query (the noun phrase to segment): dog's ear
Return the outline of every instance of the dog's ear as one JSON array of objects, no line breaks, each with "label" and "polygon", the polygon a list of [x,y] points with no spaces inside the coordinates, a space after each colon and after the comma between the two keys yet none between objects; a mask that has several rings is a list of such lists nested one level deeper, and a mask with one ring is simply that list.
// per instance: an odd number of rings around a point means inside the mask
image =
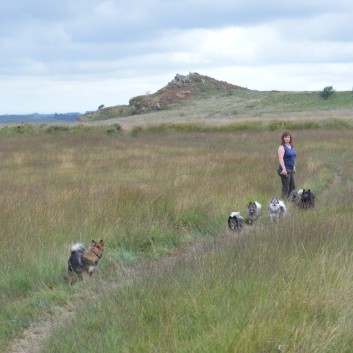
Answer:
[{"label": "dog's ear", "polygon": [[95,246],[97,244],[95,240],[92,240],[91,242],[91,246],[94,245]]},{"label": "dog's ear", "polygon": [[99,244],[102,246],[104,246],[104,243],[102,239],[99,241]]}]

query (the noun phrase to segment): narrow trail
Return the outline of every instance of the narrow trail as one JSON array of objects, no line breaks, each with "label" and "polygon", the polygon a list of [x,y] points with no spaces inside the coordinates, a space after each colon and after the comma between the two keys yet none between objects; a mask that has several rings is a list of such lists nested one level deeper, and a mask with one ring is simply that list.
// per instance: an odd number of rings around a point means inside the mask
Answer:
[{"label": "narrow trail", "polygon": [[10,346],[7,351],[9,353],[37,353],[41,351],[43,347],[43,343],[49,336],[52,330],[70,321],[74,316],[74,311],[73,307],[68,306],[66,307],[57,307],[51,308],[52,314],[48,314],[32,324],[28,329],[23,332],[23,338],[15,339]]},{"label": "narrow trail", "polygon": [[333,182],[331,183],[327,189],[323,192],[321,196],[321,200],[325,200],[333,190],[339,186],[342,182],[342,178],[339,174],[335,174]]},{"label": "narrow trail", "polygon": [[[245,225],[241,234],[227,232],[224,236],[211,239],[205,239],[177,250],[172,255],[155,260],[142,260],[130,265],[117,265],[115,270],[119,272],[120,282],[116,282],[100,279],[95,279],[96,283],[101,289],[99,295],[112,290],[120,290],[125,288],[137,281],[153,275],[155,273],[165,271],[172,273],[176,265],[183,263],[199,255],[209,249],[223,245],[228,242],[233,241],[243,235],[252,231],[253,226]],[[7,351],[9,353],[40,353],[43,349],[45,341],[50,337],[52,331],[68,323],[75,318],[75,302],[82,302],[86,297],[92,297],[92,293],[84,290],[80,290],[72,299],[71,303],[65,307],[57,307],[51,308],[51,314],[47,314],[31,324],[31,326],[23,333],[22,338],[16,339],[12,342]],[[336,174],[334,180],[322,194],[319,202],[323,202],[330,194],[334,189],[342,183],[342,179],[340,175]]]},{"label": "narrow trail", "polygon": [[[92,298],[92,294],[100,296],[107,292],[114,290],[122,290],[137,281],[142,280],[162,271],[167,271],[172,273],[175,266],[197,256],[208,249],[221,244],[222,242],[231,240],[238,236],[230,232],[219,238],[208,238],[176,250],[172,255],[155,260],[141,260],[133,264],[127,265],[116,265],[114,270],[119,273],[120,282],[112,281],[96,278],[92,278],[94,285],[100,288],[99,292],[85,290],[85,283],[73,297],[69,305],[65,307],[57,307],[51,308],[49,313],[32,323],[29,328],[24,331],[21,338],[13,340],[6,352],[9,353],[38,353],[42,352],[45,342],[54,330],[69,323],[75,318],[76,312],[76,308],[75,303],[82,303],[88,298]],[[99,276],[99,270],[94,276]],[[246,229],[242,233],[247,231]]]}]

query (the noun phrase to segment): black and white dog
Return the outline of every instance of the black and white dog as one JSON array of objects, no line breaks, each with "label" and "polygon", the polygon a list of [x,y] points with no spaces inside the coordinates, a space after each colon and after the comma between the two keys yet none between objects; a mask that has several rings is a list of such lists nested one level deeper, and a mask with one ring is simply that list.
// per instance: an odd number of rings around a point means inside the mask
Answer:
[{"label": "black and white dog", "polygon": [[228,218],[228,229],[234,231],[240,232],[242,229],[244,221],[244,219],[240,214],[240,212],[232,212]]},{"label": "black and white dog", "polygon": [[310,189],[306,190],[307,189],[301,189],[297,191],[293,190],[290,194],[288,199],[296,206],[303,209],[313,208],[315,205],[315,200],[316,196],[312,193]]},{"label": "black and white dog", "polygon": [[268,208],[271,221],[275,221],[280,218],[282,218],[285,216],[287,209],[286,211],[286,207],[284,201],[278,199],[278,198],[274,198],[269,202],[269,206]]},{"label": "black and white dog", "polygon": [[299,203],[299,207],[304,209],[313,208],[315,205],[315,200],[316,196],[312,193],[310,189],[306,190],[307,189],[303,189],[301,196],[301,199]]},{"label": "black and white dog", "polygon": [[251,226],[261,215],[261,207],[262,207],[260,203],[256,201],[250,201],[248,205],[248,222]]}]

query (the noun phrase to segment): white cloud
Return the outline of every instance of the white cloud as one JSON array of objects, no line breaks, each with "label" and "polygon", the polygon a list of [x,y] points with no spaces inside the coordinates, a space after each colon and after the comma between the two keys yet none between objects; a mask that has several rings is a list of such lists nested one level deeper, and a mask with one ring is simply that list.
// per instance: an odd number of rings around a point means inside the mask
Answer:
[{"label": "white cloud", "polygon": [[318,90],[329,83],[339,89],[351,90],[353,83],[353,34],[352,27],[353,3],[347,0],[278,1],[242,0],[238,1],[220,0],[216,3],[210,0],[90,0],[61,1],[54,4],[43,0],[14,0],[0,5],[0,43],[2,50],[0,58],[0,92],[4,98],[0,106],[0,114],[7,113],[15,107],[25,112],[42,111],[49,112],[82,111],[94,109],[99,105],[127,104],[129,98],[149,91],[153,92],[165,85],[178,73],[194,71],[239,85],[260,90]]},{"label": "white cloud", "polygon": [[351,73],[353,69],[353,62],[347,65],[333,64],[290,64],[258,66],[234,66],[213,68],[209,70],[210,76],[214,75],[220,79],[232,83],[251,89],[269,91],[273,90],[294,91],[321,91],[325,86],[332,85],[336,90],[343,91],[351,91],[353,86]]}]

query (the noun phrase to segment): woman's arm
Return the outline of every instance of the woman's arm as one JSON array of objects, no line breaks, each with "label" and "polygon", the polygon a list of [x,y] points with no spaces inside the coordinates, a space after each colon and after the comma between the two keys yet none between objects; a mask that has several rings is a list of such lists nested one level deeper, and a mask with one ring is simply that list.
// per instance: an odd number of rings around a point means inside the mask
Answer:
[{"label": "woman's arm", "polygon": [[282,168],[282,170],[280,174],[287,175],[286,166],[285,168],[284,159],[284,155],[285,151],[283,146],[281,144],[278,149],[278,155],[279,163]]}]

